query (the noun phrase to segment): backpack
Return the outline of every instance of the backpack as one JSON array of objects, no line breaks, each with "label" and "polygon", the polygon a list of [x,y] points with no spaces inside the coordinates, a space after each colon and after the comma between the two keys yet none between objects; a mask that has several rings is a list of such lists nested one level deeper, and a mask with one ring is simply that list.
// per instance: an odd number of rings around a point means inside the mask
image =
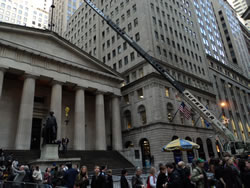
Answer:
[{"label": "backpack", "polygon": [[[151,174],[149,177],[148,175],[147,182],[147,188],[151,188],[150,184],[150,180]],[[156,179],[154,175],[153,178],[155,184],[156,182],[156,180],[154,179]]]}]

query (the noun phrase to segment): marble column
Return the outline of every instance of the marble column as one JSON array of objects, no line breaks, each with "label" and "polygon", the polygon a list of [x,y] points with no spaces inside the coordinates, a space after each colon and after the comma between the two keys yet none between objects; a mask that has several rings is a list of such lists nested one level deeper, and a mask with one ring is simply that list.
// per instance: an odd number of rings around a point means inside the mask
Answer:
[{"label": "marble column", "polygon": [[75,98],[75,111],[74,121],[75,125],[74,130],[74,149],[77,150],[85,150],[85,93],[84,89],[79,87],[79,88],[76,89]]},{"label": "marble column", "polygon": [[112,146],[113,150],[122,150],[122,139],[121,124],[120,109],[119,98],[116,96],[115,95],[112,99]]},{"label": "marble column", "polygon": [[62,83],[55,81],[52,83],[51,96],[50,111],[53,111],[57,121],[57,140],[61,139],[62,137],[62,133],[61,135],[62,129],[61,121],[62,111]]},{"label": "marble column", "polygon": [[18,122],[16,136],[15,145],[15,149],[20,150],[28,150],[30,149],[31,139],[32,128],[33,110],[34,103],[35,83],[35,77],[28,74],[25,78],[23,86],[21,101],[20,106]]},{"label": "marble column", "polygon": [[1,100],[2,92],[3,85],[4,77],[5,69],[1,68],[0,69],[0,98]]},{"label": "marble column", "polygon": [[96,150],[106,150],[107,147],[106,142],[106,134],[105,121],[104,104],[104,97],[103,93],[98,92],[96,95],[96,129]]}]

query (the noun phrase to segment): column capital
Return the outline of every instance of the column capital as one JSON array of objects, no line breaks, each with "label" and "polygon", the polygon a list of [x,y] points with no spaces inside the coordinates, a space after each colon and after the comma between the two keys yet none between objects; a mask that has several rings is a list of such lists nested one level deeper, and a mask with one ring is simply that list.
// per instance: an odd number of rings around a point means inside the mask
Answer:
[{"label": "column capital", "polygon": [[36,79],[40,77],[40,75],[30,73],[26,73],[22,76],[24,76],[24,78],[31,78]]},{"label": "column capital", "polygon": [[112,99],[116,98],[121,99],[119,98],[123,97],[115,94],[112,94],[111,97]]},{"label": "column capital", "polygon": [[6,72],[8,68],[6,67],[4,67],[0,66],[0,71],[5,72]]},{"label": "column capital", "polygon": [[51,81],[51,85],[57,85],[55,84],[62,85],[65,83],[63,81],[53,80]]},{"label": "column capital", "polygon": [[86,90],[88,88],[84,86],[78,86],[78,85],[74,87],[74,90],[77,90],[75,91],[80,90]]},{"label": "column capital", "polygon": [[95,93],[96,95],[101,94],[103,95],[107,93],[106,92],[101,90],[96,90]]}]

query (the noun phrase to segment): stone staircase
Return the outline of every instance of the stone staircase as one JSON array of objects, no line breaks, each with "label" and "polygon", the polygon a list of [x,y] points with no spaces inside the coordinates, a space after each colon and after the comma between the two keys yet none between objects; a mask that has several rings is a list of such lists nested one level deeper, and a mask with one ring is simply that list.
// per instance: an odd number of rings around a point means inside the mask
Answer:
[{"label": "stone staircase", "polygon": [[[115,174],[120,174],[120,170],[124,168],[133,170],[134,172],[134,166],[118,152],[116,151],[80,151],[70,150],[65,153],[59,152],[59,158],[81,158],[81,165],[84,165],[88,167],[89,171],[93,171],[95,165],[104,166],[106,166],[111,169],[117,169]],[[26,164],[30,162],[40,158],[40,150],[4,150],[5,154],[8,155],[12,153],[13,153],[13,159],[19,161],[19,164]]]}]

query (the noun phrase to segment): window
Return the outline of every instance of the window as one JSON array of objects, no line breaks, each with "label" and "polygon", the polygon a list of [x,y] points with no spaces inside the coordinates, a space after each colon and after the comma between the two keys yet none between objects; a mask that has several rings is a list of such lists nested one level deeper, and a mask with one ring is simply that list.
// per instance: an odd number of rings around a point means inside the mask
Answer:
[{"label": "window", "polygon": [[136,41],[137,43],[140,39],[140,34],[138,32],[135,36]]},{"label": "window", "polygon": [[127,48],[127,43],[125,41],[123,44],[123,50],[125,51]]},{"label": "window", "polygon": [[158,45],[157,47],[157,52],[160,56],[161,54],[161,49]]},{"label": "window", "polygon": [[137,95],[138,99],[143,99],[144,97],[143,93],[143,89],[142,88],[138,90],[137,91]]},{"label": "window", "polygon": [[135,19],[134,20],[134,27],[138,26],[138,18],[137,18]]},{"label": "window", "polygon": [[131,61],[134,61],[135,57],[135,55],[133,51],[130,55]]},{"label": "window", "polygon": [[132,29],[132,24],[130,22],[128,25],[128,31],[131,31]]},{"label": "window", "polygon": [[144,125],[147,123],[146,110],[144,106],[142,104],[140,107],[139,105],[138,112],[140,116],[141,123]]},{"label": "window", "polygon": [[[132,128],[131,113],[129,110],[126,110],[124,113],[124,120],[125,128],[128,129]],[[128,105],[129,103],[129,99],[128,95],[126,95],[124,96],[124,100]],[[128,103],[125,101],[128,100]]]},{"label": "window", "polygon": [[124,59],[124,64],[127,65],[128,63],[128,56],[125,56]]},{"label": "window", "polygon": [[165,95],[166,97],[170,97],[169,88],[166,87],[165,90]]}]

